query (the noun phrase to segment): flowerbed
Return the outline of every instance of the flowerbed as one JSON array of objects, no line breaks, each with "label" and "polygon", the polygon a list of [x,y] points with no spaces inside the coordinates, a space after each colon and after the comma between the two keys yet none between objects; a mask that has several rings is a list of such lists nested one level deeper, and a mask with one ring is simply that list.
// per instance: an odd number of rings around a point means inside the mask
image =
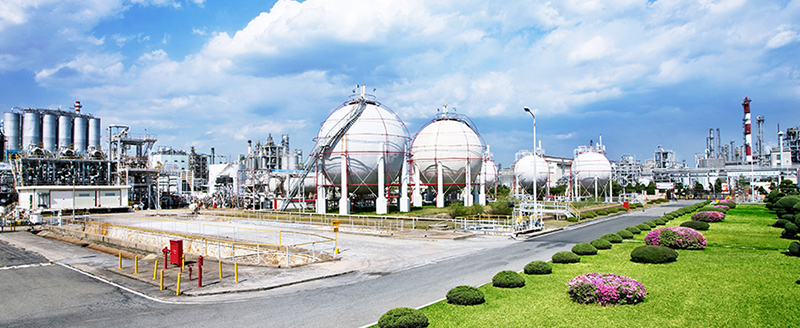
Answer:
[{"label": "flowerbed", "polygon": [[702,249],[707,245],[704,237],[701,233],[694,229],[686,227],[663,227],[654,230],[648,233],[645,238],[646,245],[658,245],[680,249]]},{"label": "flowerbed", "polygon": [[711,211],[705,211],[703,212],[699,212],[692,215],[691,219],[695,221],[710,222],[719,222],[724,220],[725,214],[721,212]]},{"label": "flowerbed", "polygon": [[570,280],[567,284],[569,288],[568,292],[572,300],[579,303],[584,304],[596,303],[604,306],[608,305],[623,304],[635,304],[643,301],[646,294],[643,284],[631,278],[608,273],[586,273],[578,276]]}]

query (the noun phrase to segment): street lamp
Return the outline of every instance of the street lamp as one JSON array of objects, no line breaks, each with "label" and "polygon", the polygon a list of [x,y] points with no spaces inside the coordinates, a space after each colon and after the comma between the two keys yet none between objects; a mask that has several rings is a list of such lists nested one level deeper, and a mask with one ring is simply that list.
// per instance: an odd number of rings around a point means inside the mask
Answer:
[{"label": "street lamp", "polygon": [[526,106],[523,110],[528,113],[532,116],[533,120],[533,139],[534,161],[533,173],[534,177],[533,190],[534,203],[536,203],[538,199],[537,191],[538,179],[537,168],[538,164],[537,157],[537,147],[536,142],[537,144],[536,133],[536,118],[533,112]]}]

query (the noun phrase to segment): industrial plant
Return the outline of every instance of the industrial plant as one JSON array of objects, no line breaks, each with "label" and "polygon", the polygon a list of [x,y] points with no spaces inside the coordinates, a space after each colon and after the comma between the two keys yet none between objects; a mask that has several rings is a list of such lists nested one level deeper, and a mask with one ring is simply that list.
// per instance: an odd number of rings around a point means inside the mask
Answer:
[{"label": "industrial plant", "polygon": [[[0,167],[0,202],[6,215],[18,217],[84,212],[110,212],[188,207],[221,208],[275,212],[337,213],[341,215],[367,211],[379,215],[408,212],[427,205],[442,208],[455,203],[468,207],[496,202],[498,187],[508,187],[516,213],[539,222],[544,214],[579,215],[573,211],[554,211],[569,203],[592,198],[602,202],[643,201],[649,197],[697,197],[698,185],[719,195],[757,199],[769,184],[780,179],[796,178],[800,161],[800,126],[779,132],[779,147],[767,148],[764,132],[764,116],[757,116],[757,137],[751,135],[751,99],[743,98],[743,136],[741,144],[721,142],[720,128],[709,128],[705,151],[694,154],[694,163],[678,162],[675,152],[658,145],[650,159],[624,155],[617,161],[608,160],[602,136],[586,145],[576,145],[572,158],[547,155],[535,135],[535,115],[525,107],[534,119],[534,150],[519,150],[512,165],[504,169],[496,163],[475,122],[452,106],[442,105],[428,122],[412,134],[399,116],[360,86],[321,123],[313,148],[304,156],[303,150],[291,148],[289,134],[247,142],[247,153],[231,159],[217,154],[213,147],[209,154],[163,146],[156,147],[156,135],[133,135],[128,125],[111,124],[103,128],[99,117],[83,112],[79,101],[70,110],[13,108],[3,115],[3,163]],[[655,186],[655,193],[632,191],[632,186]]]}]

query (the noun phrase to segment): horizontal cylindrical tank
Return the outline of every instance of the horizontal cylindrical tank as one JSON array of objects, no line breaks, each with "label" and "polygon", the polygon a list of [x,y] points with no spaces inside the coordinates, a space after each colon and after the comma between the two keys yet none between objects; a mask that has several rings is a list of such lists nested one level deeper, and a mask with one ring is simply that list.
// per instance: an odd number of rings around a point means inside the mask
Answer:
[{"label": "horizontal cylindrical tank", "polygon": [[11,112],[5,112],[4,115],[4,131],[3,131],[7,141],[7,150],[17,151],[22,149],[21,144],[22,140],[21,135],[21,119],[20,114]]},{"label": "horizontal cylindrical tank", "polygon": [[520,186],[521,187],[531,192],[533,191],[533,183],[536,182],[538,188],[543,187],[546,183],[549,176],[549,166],[546,161],[542,156],[530,153],[523,156],[514,164],[514,174]]},{"label": "horizontal cylindrical tank", "polygon": [[89,147],[97,150],[101,149],[101,118],[90,118],[89,121],[88,144]]},{"label": "horizontal cylindrical tank", "polygon": [[590,152],[579,153],[574,159],[571,167],[573,178],[585,188],[594,187],[595,183],[600,187],[604,186],[611,178],[612,169],[609,160],[602,154],[595,151],[588,151]]},{"label": "horizontal cylindrical tank", "polygon": [[23,149],[27,148],[31,146],[39,147],[42,141],[41,132],[41,115],[37,112],[25,112],[23,115],[23,124],[22,143]]},{"label": "horizontal cylindrical tank", "polygon": [[470,170],[469,180],[474,183],[478,182],[476,178],[480,171],[482,165],[484,148],[483,143],[478,134],[464,122],[457,120],[444,119],[435,121],[424,127],[419,131],[412,142],[411,151],[412,161],[419,171],[422,182],[429,185],[438,185],[437,162],[442,166],[444,193],[460,189],[466,182],[467,166]]},{"label": "horizontal cylindrical tank", "polygon": [[[402,166],[408,138],[408,134],[403,123],[395,113],[388,109],[381,107],[376,103],[367,101],[363,112],[340,139],[333,141],[329,148],[322,155],[321,162],[324,175],[335,185],[341,185],[343,157],[347,162],[347,180],[349,192],[360,194],[377,194],[378,174],[379,161],[384,161],[385,183],[392,183],[399,177]],[[345,124],[353,111],[359,106],[359,102],[353,101],[334,111],[321,126],[317,136],[317,144],[328,144],[330,140]]]},{"label": "horizontal cylindrical tank", "polygon": [[58,118],[56,115],[47,113],[43,116],[42,131],[42,143],[44,149],[52,152],[57,150],[57,138]]},{"label": "horizontal cylindrical tank", "polygon": [[88,121],[86,117],[79,117],[74,117],[73,136],[73,149],[78,153],[82,153],[86,151],[88,144]]},{"label": "horizontal cylindrical tank", "polygon": [[[316,180],[315,175],[311,172],[303,181],[303,186],[302,191],[297,191],[302,193],[308,195],[316,192]],[[300,180],[300,178],[294,177],[290,177],[283,180],[283,190],[288,191],[292,190]],[[299,194],[294,197],[299,197]]]},{"label": "horizontal cylindrical tank", "polygon": [[58,119],[58,147],[63,149],[64,148],[71,148],[73,140],[73,120],[71,116],[61,115]]}]

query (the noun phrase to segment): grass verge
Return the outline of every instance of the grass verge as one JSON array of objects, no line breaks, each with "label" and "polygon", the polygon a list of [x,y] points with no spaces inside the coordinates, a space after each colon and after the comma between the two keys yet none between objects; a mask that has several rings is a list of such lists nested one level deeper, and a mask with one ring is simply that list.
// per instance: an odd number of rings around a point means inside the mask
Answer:
[{"label": "grass verge", "polygon": [[[706,249],[697,251],[679,250],[680,255],[677,262],[656,265],[634,263],[629,260],[631,249],[643,244],[645,234],[637,235],[635,239],[614,245],[611,250],[602,250],[597,256],[584,256],[578,264],[553,264],[553,275],[526,276],[526,287],[517,289],[500,289],[487,285],[479,287],[486,294],[486,303],[475,306],[459,306],[439,302],[422,309],[431,322],[430,327],[621,327],[686,326],[709,327],[785,327],[797,325],[800,320],[800,285],[794,283],[800,278],[800,258],[784,255],[790,241],[779,238],[780,229],[770,227],[773,215],[760,206],[742,206],[730,211],[724,222],[713,223],[710,230],[703,232],[710,244]],[[587,272],[613,273],[630,277],[644,283],[648,293],[644,302],[639,304],[605,307],[573,303],[567,294],[566,284],[571,278]],[[670,221],[669,225],[677,225],[688,219],[689,215]]]}]

